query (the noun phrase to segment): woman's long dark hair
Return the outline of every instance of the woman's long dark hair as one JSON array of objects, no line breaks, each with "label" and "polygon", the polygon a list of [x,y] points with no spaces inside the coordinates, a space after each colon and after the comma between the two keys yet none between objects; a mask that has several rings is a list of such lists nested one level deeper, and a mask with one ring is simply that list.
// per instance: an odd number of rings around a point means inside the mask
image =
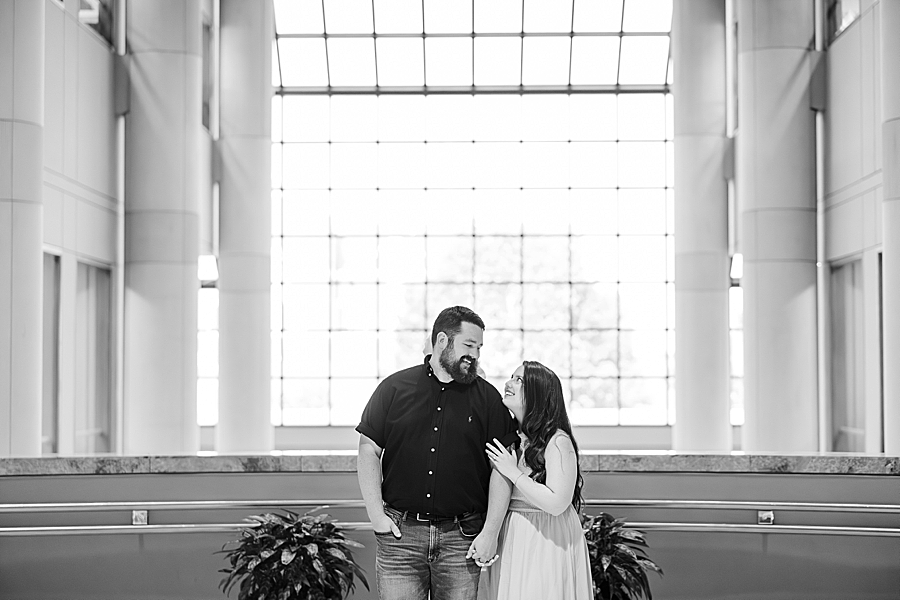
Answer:
[{"label": "woman's long dark hair", "polygon": [[533,361],[524,361],[524,414],[520,426],[522,433],[528,438],[528,444],[524,451],[525,462],[532,470],[531,477],[539,483],[546,484],[546,469],[544,453],[553,435],[560,429],[568,435],[576,452],[576,463],[577,475],[571,504],[579,513],[583,503],[581,491],[583,486],[583,478],[580,471],[578,448],[567,414],[560,380],[554,372],[539,362]]}]

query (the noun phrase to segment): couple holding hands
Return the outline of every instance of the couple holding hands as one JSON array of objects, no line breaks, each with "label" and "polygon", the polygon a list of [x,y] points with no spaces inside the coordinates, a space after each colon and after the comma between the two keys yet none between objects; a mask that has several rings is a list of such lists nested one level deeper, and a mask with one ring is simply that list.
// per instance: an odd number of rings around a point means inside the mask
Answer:
[{"label": "couple holding hands", "polygon": [[361,416],[358,467],[359,484],[376,537],[376,578],[380,600],[591,600],[593,596],[588,553],[579,518],[582,482],[578,461],[578,449],[566,411],[560,380],[550,369],[535,361],[524,361],[505,385],[503,396],[478,374],[478,360],[483,342],[484,321],[469,308],[457,306],[443,310],[435,321],[431,339],[433,350],[421,364],[390,375],[378,385]]}]

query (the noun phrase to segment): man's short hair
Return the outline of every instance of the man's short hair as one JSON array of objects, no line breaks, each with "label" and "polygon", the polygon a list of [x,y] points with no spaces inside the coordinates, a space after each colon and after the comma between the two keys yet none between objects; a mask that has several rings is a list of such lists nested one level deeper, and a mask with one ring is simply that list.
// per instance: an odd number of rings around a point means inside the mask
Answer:
[{"label": "man's short hair", "polygon": [[466,307],[460,306],[453,306],[445,309],[439,314],[434,323],[432,334],[432,345],[436,344],[437,337],[438,333],[442,332],[446,333],[451,340],[461,331],[461,327],[463,322],[471,323],[485,330],[485,324],[478,314]]}]

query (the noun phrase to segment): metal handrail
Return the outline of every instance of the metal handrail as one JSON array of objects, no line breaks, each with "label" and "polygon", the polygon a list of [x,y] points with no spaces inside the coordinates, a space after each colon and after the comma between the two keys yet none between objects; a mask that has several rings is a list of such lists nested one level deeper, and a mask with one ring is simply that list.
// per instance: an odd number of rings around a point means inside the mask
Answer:
[{"label": "metal handrail", "polygon": [[[364,504],[362,500],[324,499],[308,500],[227,500],[205,501],[144,501],[37,503],[18,503],[0,504],[0,514],[19,513],[88,512],[103,512],[121,510],[217,510],[257,508],[317,507],[322,508],[363,508]],[[688,500],[638,499],[587,499],[584,505],[592,507],[605,507],[609,506],[643,508],[693,509],[737,509],[818,512],[900,514],[900,504],[827,503],[797,502]]]},{"label": "metal handrail", "polygon": [[[765,525],[709,523],[641,522],[626,523],[625,527],[649,531],[726,533],[766,533],[847,536],[900,537],[900,528],[829,526]],[[217,533],[236,532],[249,526],[249,523],[216,523],[210,524],[123,525],[50,526],[30,527],[0,527],[0,537],[74,536],[93,535],[193,533]],[[363,531],[372,531],[372,525],[368,522],[336,522],[344,530]]]}]

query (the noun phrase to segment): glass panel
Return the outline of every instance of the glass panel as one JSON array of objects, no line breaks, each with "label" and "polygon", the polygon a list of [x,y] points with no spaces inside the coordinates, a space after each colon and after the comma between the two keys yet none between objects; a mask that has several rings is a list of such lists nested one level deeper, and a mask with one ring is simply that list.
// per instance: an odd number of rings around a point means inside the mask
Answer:
[{"label": "glass panel", "polygon": [[[330,181],[330,145],[323,143],[304,143],[302,144],[284,144],[283,149],[283,160],[285,166],[283,176],[283,187],[287,189],[325,189],[329,187]],[[275,157],[273,155],[273,171]]]},{"label": "glass panel", "polygon": [[383,331],[403,330],[405,329],[424,330],[432,324],[425,322],[425,313],[426,305],[425,300],[426,288],[425,284],[380,284],[378,288],[379,328]]},{"label": "glass panel", "polygon": [[[427,341],[430,353],[430,340],[425,330],[413,331],[382,331],[379,335],[379,377],[384,377],[397,371],[422,363],[424,359],[423,351]],[[375,384],[363,397],[367,400],[374,390]],[[419,315],[423,314],[422,307],[418,307]]]},{"label": "glass panel", "polygon": [[272,331],[271,334],[270,353],[271,375],[274,378],[280,378],[283,373],[282,369],[283,365],[282,348],[282,340],[283,332],[279,331]]},{"label": "glass panel", "polygon": [[283,104],[283,96],[277,94],[272,97],[271,111],[272,139],[273,142],[279,142],[283,141],[282,135],[283,133],[283,124],[282,120],[283,114],[282,108]]},{"label": "glass panel", "polygon": [[665,36],[655,36],[651,37],[639,36],[622,37],[619,76],[619,84],[665,84],[669,47],[669,38]]},{"label": "glass panel", "polygon": [[618,335],[616,331],[581,331],[572,333],[572,374],[576,377],[615,377],[618,373]]},{"label": "glass panel", "polygon": [[555,0],[524,0],[524,32],[570,32],[572,24],[572,3]]},{"label": "glass panel", "polygon": [[569,413],[571,419],[574,424],[587,425],[618,425],[618,380],[609,378],[572,378],[572,396]]},{"label": "glass panel", "polygon": [[305,331],[310,330],[327,331],[331,318],[331,296],[327,284],[312,284],[308,285],[284,285],[284,331]]},{"label": "glass panel", "polygon": [[325,235],[329,234],[330,210],[330,193],[324,190],[294,191],[289,190],[284,192],[282,204],[283,222],[283,231],[285,236],[306,235]]},{"label": "glass panel", "polygon": [[569,145],[569,169],[571,186],[575,188],[611,188],[617,186],[618,176],[617,172],[618,160],[617,145],[613,142],[573,142]]},{"label": "glass panel", "polygon": [[284,282],[289,283],[316,282],[328,282],[330,277],[330,248],[329,239],[325,237],[310,237],[306,238],[283,238],[284,256],[283,264]]},{"label": "glass panel", "polygon": [[331,399],[330,424],[334,426],[356,426],[360,421],[360,417],[367,402],[378,383],[377,378],[365,379],[342,379],[338,378],[331,381]]},{"label": "glass panel", "polygon": [[622,21],[622,0],[575,0],[574,7],[573,30],[577,32],[620,32]]},{"label": "glass panel", "polygon": [[427,237],[427,269],[428,281],[437,282],[472,282],[474,257],[473,255],[474,245],[472,237]]},{"label": "glass panel", "polygon": [[424,85],[424,55],[423,40],[416,38],[377,38],[377,73],[378,85],[385,86],[419,86]]},{"label": "glass panel", "polygon": [[437,141],[470,141],[474,139],[473,126],[473,118],[474,100],[471,95],[430,95],[425,98],[427,125],[427,138],[430,142]]},{"label": "glass panel", "polygon": [[667,400],[667,385],[665,378],[640,378],[638,379],[624,379],[620,381],[621,392],[620,425],[665,425],[668,419]]},{"label": "glass panel", "polygon": [[[522,279],[528,282],[568,282],[570,278],[569,267],[570,263],[569,238],[560,236],[539,236],[533,237],[527,236],[523,238]],[[560,306],[565,306],[569,303],[567,297],[566,301]]]},{"label": "glass panel", "polygon": [[738,426],[743,425],[745,420],[744,399],[744,380],[741,378],[731,378],[730,399],[730,421],[732,425]]},{"label": "glass panel", "polygon": [[352,330],[377,330],[377,288],[375,284],[356,284],[335,284],[331,286],[332,297],[331,310],[331,325],[333,329]]},{"label": "glass panel", "polygon": [[[539,284],[523,284],[523,305],[524,325],[525,329],[534,330],[561,328],[568,329],[570,325],[569,312],[560,308],[568,305],[570,296],[570,286],[565,284],[539,283]],[[526,343],[526,348],[531,349],[530,345]]]},{"label": "glass panel", "polygon": [[271,64],[272,74],[271,83],[273,87],[277,88],[282,85],[281,73],[277,40],[273,39],[272,46],[272,55]]},{"label": "glass panel", "polygon": [[519,33],[522,29],[522,0],[475,0],[474,17],[474,32],[479,33]]},{"label": "glass panel", "polygon": [[329,380],[321,378],[311,379],[285,379],[283,382],[282,423],[287,426],[296,425],[329,425]]},{"label": "glass panel", "polygon": [[197,379],[197,424],[200,426],[215,426],[218,421],[218,380],[214,378],[201,378]]},{"label": "glass panel", "polygon": [[425,15],[425,33],[472,33],[472,0],[423,0]]},{"label": "glass panel", "polygon": [[571,307],[573,329],[588,329],[592,328],[615,329],[618,324],[618,316],[617,312],[618,304],[616,284],[612,283],[600,283],[596,284],[573,284]]},{"label": "glass panel", "polygon": [[283,373],[285,377],[327,377],[329,369],[328,361],[329,335],[328,331],[314,332],[309,331],[303,332],[285,331],[283,335],[282,348]]},{"label": "glass panel", "polygon": [[618,159],[619,187],[640,187],[645,188],[665,186],[665,144],[661,142],[623,142],[618,144]]},{"label": "glass panel", "polygon": [[426,182],[425,174],[426,160],[426,144],[405,142],[401,143],[389,143],[378,143],[377,184],[380,189],[417,188],[424,189]]},{"label": "glass panel", "polygon": [[378,127],[377,138],[382,144],[386,141],[424,141],[426,137],[426,117],[425,108],[426,97],[417,95],[391,95],[377,96],[378,120]]},{"label": "glass panel", "polygon": [[282,85],[286,87],[301,86],[328,86],[329,82],[325,40],[321,38],[279,38],[278,42],[280,61]]},{"label": "glass panel", "polygon": [[214,330],[218,328],[219,293],[217,288],[201,288],[198,292],[198,331],[205,331]]},{"label": "glass panel", "polygon": [[482,366],[489,378],[499,380],[497,390],[502,390],[505,383],[509,378],[511,374],[524,360],[522,347],[523,335],[521,331],[517,329],[512,330],[496,329],[497,324],[492,320],[485,320],[487,327],[484,336],[485,343],[480,361]]},{"label": "glass panel", "polygon": [[425,263],[426,249],[424,237],[397,236],[383,236],[378,239],[378,267],[379,281],[395,283],[396,282],[423,282],[426,277]]},{"label": "glass panel", "polygon": [[478,235],[503,234],[512,235],[520,235],[523,229],[521,204],[522,192],[518,190],[488,189],[476,189],[473,193],[473,202],[477,209],[474,216],[475,224],[475,230]]},{"label": "glass panel", "polygon": [[323,0],[324,8],[326,34],[373,33],[374,29],[373,25],[372,0]]},{"label": "glass panel", "polygon": [[670,93],[665,95],[666,111],[666,140],[674,140],[674,95]]},{"label": "glass panel", "polygon": [[619,67],[619,51],[620,41],[618,37],[599,37],[580,36],[572,38],[571,75],[571,85],[616,85]]},{"label": "glass panel", "polygon": [[449,306],[459,305],[472,307],[474,303],[473,285],[468,283],[463,284],[428,284],[426,292],[426,303],[427,307],[426,318],[426,323],[431,326],[441,310]]},{"label": "glass panel", "polygon": [[272,144],[271,169],[272,167],[271,180],[272,188],[279,188],[283,186],[282,169],[282,162],[283,146],[280,144]]},{"label": "glass panel", "polygon": [[479,37],[474,39],[474,84],[478,86],[493,85],[519,85],[521,81],[521,57],[522,39],[513,37]]},{"label": "glass panel", "polygon": [[625,0],[624,16],[622,30],[628,32],[669,32],[671,28],[673,7],[673,0]]},{"label": "glass panel", "polygon": [[273,190],[270,195],[271,201],[271,226],[273,235],[282,235],[282,194],[281,190]]},{"label": "glass panel", "polygon": [[561,379],[570,377],[570,336],[568,331],[524,331],[524,345],[525,350],[523,356],[524,360],[534,360],[540,362],[555,372]]},{"label": "glass panel", "polygon": [[653,234],[664,235],[666,231],[666,200],[665,189],[641,189],[625,190],[619,190],[618,222],[620,234]]},{"label": "glass panel", "polygon": [[517,142],[485,142],[472,145],[474,151],[473,164],[473,184],[475,188],[518,188],[523,183],[521,176],[522,171],[521,164],[522,144]]},{"label": "glass panel", "polygon": [[[112,450],[112,425],[111,421],[112,405],[113,360],[112,345],[112,305],[111,275],[109,270],[78,263],[76,275],[74,342],[73,346],[75,387],[74,402],[74,451],[79,454],[105,453]],[[218,335],[214,332],[206,332],[200,335]]]},{"label": "glass panel", "polygon": [[377,377],[377,332],[333,331],[330,336],[331,344],[331,377]]},{"label": "glass panel", "polygon": [[270,407],[271,423],[273,427],[282,426],[282,382],[280,378],[273,378],[270,383]]},{"label": "glass panel", "polygon": [[331,272],[333,281],[351,282],[370,281],[375,281],[377,270],[377,237],[356,237],[332,238]]},{"label": "glass panel", "polygon": [[649,330],[641,331],[620,331],[620,360],[619,367],[623,376],[656,376],[665,377],[667,373],[666,355],[667,347],[666,331],[662,330],[657,331]]},{"label": "glass panel", "polygon": [[331,106],[330,119],[331,141],[366,142],[374,142],[378,140],[378,97],[373,95],[334,95],[330,97]]},{"label": "glass panel", "polygon": [[729,331],[730,341],[730,372],[732,377],[744,377],[744,358],[743,331],[733,331]]},{"label": "glass panel", "polygon": [[496,237],[492,236],[475,237],[475,253],[474,282],[520,282],[522,277],[522,238],[511,236]]},{"label": "glass panel", "polygon": [[421,33],[423,29],[422,0],[374,0],[374,22],[376,34],[393,33]]},{"label": "glass panel", "polygon": [[614,282],[618,280],[618,242],[615,236],[573,236],[571,244],[572,260],[572,281],[591,282],[595,281]]},{"label": "glass panel", "polygon": [[664,236],[623,236],[619,236],[619,273],[620,281],[645,282],[666,282],[666,245]]},{"label": "glass panel", "polygon": [[524,141],[557,141],[564,142],[568,140],[569,124],[569,95],[563,94],[528,94],[522,96],[520,103],[521,113],[521,136]]},{"label": "glass panel", "polygon": [[331,140],[329,127],[330,99],[326,96],[290,95],[283,97],[283,136],[285,142],[327,142]]},{"label": "glass panel", "polygon": [[578,219],[573,219],[570,225],[572,234],[617,234],[617,195],[616,190],[573,190],[569,192],[571,214],[578,215]]},{"label": "glass panel", "polygon": [[665,100],[663,94],[619,94],[618,99],[619,133],[619,140],[661,140],[666,139],[666,119]]},{"label": "glass panel", "polygon": [[421,190],[383,190],[376,193],[378,212],[378,232],[382,235],[424,235],[426,231],[426,212],[422,208],[426,203],[428,192]]},{"label": "glass panel", "polygon": [[735,286],[729,287],[729,327],[732,329],[743,329],[743,291],[741,287]]},{"label": "glass panel", "polygon": [[60,257],[44,253],[42,270],[43,288],[42,319],[43,326],[42,333],[42,454],[52,454],[58,452],[59,406],[59,375],[60,341],[59,337],[60,309]]},{"label": "glass panel", "polygon": [[[426,220],[428,235],[471,235],[473,231],[473,215],[475,208],[472,204],[472,192],[459,190],[435,190],[429,189],[424,195],[424,202],[419,206]],[[454,210],[449,210],[450,206]]]},{"label": "glass panel", "polygon": [[535,142],[522,145],[521,151],[522,169],[520,176],[520,184],[527,188],[563,188],[569,186],[569,165],[568,156],[569,144],[560,142]]},{"label": "glass panel", "polygon": [[324,23],[322,9],[322,3],[313,1],[301,2],[294,0],[274,0],[274,10],[276,30],[278,34],[320,34],[324,32]]},{"label": "glass panel", "polygon": [[331,148],[331,189],[371,189],[378,187],[378,146],[373,143],[332,143]]},{"label": "glass panel", "polygon": [[473,45],[472,37],[449,38],[425,38],[425,45],[426,86],[465,86],[472,85],[473,79],[472,63]]},{"label": "glass panel", "polygon": [[281,283],[283,280],[282,247],[282,239],[277,237],[272,239],[270,255],[270,281],[273,283]]},{"label": "glass panel", "polygon": [[489,327],[489,329],[519,329],[522,325],[522,289],[520,285],[514,284],[477,284],[475,288],[475,304],[478,308],[478,313]]},{"label": "glass panel", "polygon": [[619,326],[623,329],[665,329],[667,324],[666,288],[665,284],[657,283],[622,283],[619,288],[620,314]]},{"label": "glass panel", "polygon": [[[617,105],[616,96],[611,94],[576,94],[569,97],[570,126],[568,139],[590,141],[615,141],[617,137]],[[573,73],[573,84],[575,82]]]},{"label": "glass panel", "polygon": [[[521,210],[523,225],[523,232],[527,235],[568,235],[570,227],[569,191],[564,189],[549,189],[531,190],[527,189],[522,191],[522,206]],[[547,207],[554,207],[548,211]]]},{"label": "glass panel", "polygon": [[569,62],[571,50],[570,38],[566,36],[552,37],[527,37],[523,39],[522,85],[567,85],[569,81]]},{"label": "glass panel", "polygon": [[374,39],[368,38],[327,38],[330,82],[331,86],[372,86],[376,85]]},{"label": "glass panel", "polygon": [[378,228],[378,202],[379,192],[372,190],[366,191],[331,191],[331,234],[341,236],[368,235],[376,235]]},{"label": "glass panel", "polygon": [[[518,142],[522,140],[521,127],[521,95],[498,95],[484,94],[473,96],[473,139],[480,141],[513,141]],[[516,84],[518,84],[518,75],[519,69],[517,57],[516,74]],[[476,38],[476,45],[478,40],[483,38]],[[514,187],[520,187],[517,183]]]},{"label": "glass panel", "polygon": [[426,188],[472,188],[472,143],[445,142],[427,144],[426,153]]}]

